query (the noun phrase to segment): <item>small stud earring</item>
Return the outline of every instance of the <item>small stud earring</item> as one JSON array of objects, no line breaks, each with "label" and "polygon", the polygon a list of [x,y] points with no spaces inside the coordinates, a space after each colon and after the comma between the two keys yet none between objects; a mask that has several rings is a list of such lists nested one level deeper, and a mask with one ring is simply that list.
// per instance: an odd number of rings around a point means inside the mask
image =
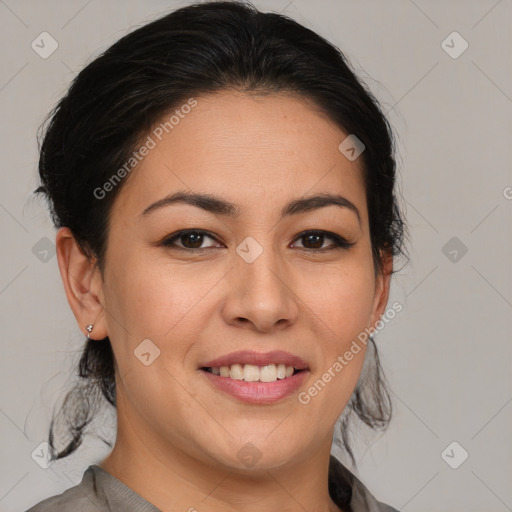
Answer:
[{"label": "small stud earring", "polygon": [[90,334],[93,328],[93,324],[90,324],[86,326],[86,330],[88,331],[87,336],[88,339],[90,339]]}]

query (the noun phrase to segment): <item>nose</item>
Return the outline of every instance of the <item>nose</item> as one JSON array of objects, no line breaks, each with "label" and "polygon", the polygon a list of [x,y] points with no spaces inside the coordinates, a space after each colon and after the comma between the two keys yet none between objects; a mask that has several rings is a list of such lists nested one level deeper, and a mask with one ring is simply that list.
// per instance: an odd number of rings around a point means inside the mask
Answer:
[{"label": "nose", "polygon": [[285,261],[270,248],[265,248],[257,258],[250,263],[236,253],[233,262],[234,268],[227,274],[228,286],[227,296],[222,309],[222,314],[227,324],[260,332],[270,332],[274,330],[280,330],[292,325],[297,321],[299,309],[298,298],[294,290],[294,284],[292,274]]}]

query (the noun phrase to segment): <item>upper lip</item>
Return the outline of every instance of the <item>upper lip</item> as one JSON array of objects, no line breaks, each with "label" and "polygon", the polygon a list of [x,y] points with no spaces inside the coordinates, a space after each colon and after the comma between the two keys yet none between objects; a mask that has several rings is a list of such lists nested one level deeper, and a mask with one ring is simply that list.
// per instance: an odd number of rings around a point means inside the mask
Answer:
[{"label": "upper lip", "polygon": [[287,366],[292,366],[298,370],[308,369],[307,363],[298,356],[289,353],[281,350],[260,353],[248,350],[243,350],[230,353],[204,363],[200,366],[208,368],[226,366],[230,366],[234,364],[251,364],[259,366],[263,366],[271,364],[284,364]]}]

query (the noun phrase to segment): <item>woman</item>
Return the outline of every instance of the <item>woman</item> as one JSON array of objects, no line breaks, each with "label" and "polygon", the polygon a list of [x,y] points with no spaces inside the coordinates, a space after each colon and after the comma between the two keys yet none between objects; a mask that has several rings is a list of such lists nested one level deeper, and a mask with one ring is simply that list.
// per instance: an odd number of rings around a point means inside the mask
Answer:
[{"label": "woman", "polygon": [[[80,484],[31,508],[30,512],[94,510],[151,511],[395,511],[377,500],[358,478],[330,454],[337,420],[341,417],[341,443],[352,458],[346,424],[352,412],[373,428],[386,427],[392,414],[374,342],[367,335],[375,330],[387,307],[394,257],[403,253],[404,228],[395,193],[395,165],[392,132],[376,101],[348,67],[342,54],[320,36],[282,15],[258,12],[252,5],[233,2],[206,2],[181,8],[128,34],[82,70],[53,112],[41,145],[39,192],[46,195],[57,231],[58,262],[69,304],[87,340],[80,363],[80,382],[68,395],[49,435],[54,461],[70,454],[80,445],[85,428],[93,418],[100,392],[117,410],[117,436],[112,452],[100,464],[89,466]],[[72,439],[59,449],[53,433],[64,420]]]}]

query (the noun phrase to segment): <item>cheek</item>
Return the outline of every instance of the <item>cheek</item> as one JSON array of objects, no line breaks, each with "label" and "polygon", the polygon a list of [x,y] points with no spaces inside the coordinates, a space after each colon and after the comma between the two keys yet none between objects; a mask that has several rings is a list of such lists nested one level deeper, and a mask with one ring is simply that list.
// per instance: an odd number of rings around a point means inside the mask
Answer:
[{"label": "cheek", "polygon": [[301,407],[304,407],[305,420],[313,431],[324,431],[334,424],[346,406],[357,384],[365,358],[367,335],[365,331],[369,324],[372,302],[372,282],[368,282],[363,275],[351,273],[350,278],[336,280],[332,279],[326,289],[328,293],[315,296],[316,302],[311,308],[315,313],[312,317],[315,324],[314,330],[319,343],[317,352],[319,364],[315,368],[308,385],[298,397]]},{"label": "cheek", "polygon": [[168,368],[175,368],[182,365],[186,354],[192,344],[200,338],[200,332],[211,318],[209,293],[224,273],[213,270],[209,272],[201,271],[192,265],[171,266],[143,258],[130,258],[111,272],[107,297],[110,315],[109,330],[120,364],[132,364],[133,352],[143,340],[149,339],[160,349],[159,360]]},{"label": "cheek", "polygon": [[117,312],[123,319],[130,335],[145,336],[161,336],[163,332],[171,327],[174,319],[179,318],[194,292],[192,283],[187,287],[183,286],[180,277],[180,273],[170,268],[166,270],[165,266],[159,266],[145,258],[134,254],[114,257],[116,264],[110,274],[108,296],[111,310]]},{"label": "cheek", "polygon": [[300,289],[299,296],[312,313],[311,317],[325,332],[329,339],[334,339],[334,346],[340,350],[350,340],[357,337],[369,324],[373,307],[375,284],[372,273],[364,262],[354,258],[351,264],[332,266],[326,266],[316,272],[310,272],[307,277],[303,277]]},{"label": "cheek", "polygon": [[110,307],[109,331],[122,383],[120,387],[129,402],[143,417],[154,418],[155,424],[161,421],[163,425],[175,425],[179,423],[180,411],[187,411],[190,406],[190,397],[183,387],[184,362],[187,354],[207,320],[201,299],[213,285],[203,279],[194,279],[191,266],[186,271],[145,261],[140,263],[131,260],[129,265],[118,267],[110,276],[108,295]]},{"label": "cheek", "polygon": [[375,281],[367,261],[355,258],[343,266],[326,267],[316,275],[310,274],[309,289],[303,281],[301,296],[308,308],[319,343],[319,366],[315,370],[315,377],[303,398],[302,404],[310,403],[309,407],[317,410],[316,415],[328,415],[332,421],[336,419],[349,399],[357,383],[364,360],[368,335],[366,330],[370,323],[373,305]]}]

